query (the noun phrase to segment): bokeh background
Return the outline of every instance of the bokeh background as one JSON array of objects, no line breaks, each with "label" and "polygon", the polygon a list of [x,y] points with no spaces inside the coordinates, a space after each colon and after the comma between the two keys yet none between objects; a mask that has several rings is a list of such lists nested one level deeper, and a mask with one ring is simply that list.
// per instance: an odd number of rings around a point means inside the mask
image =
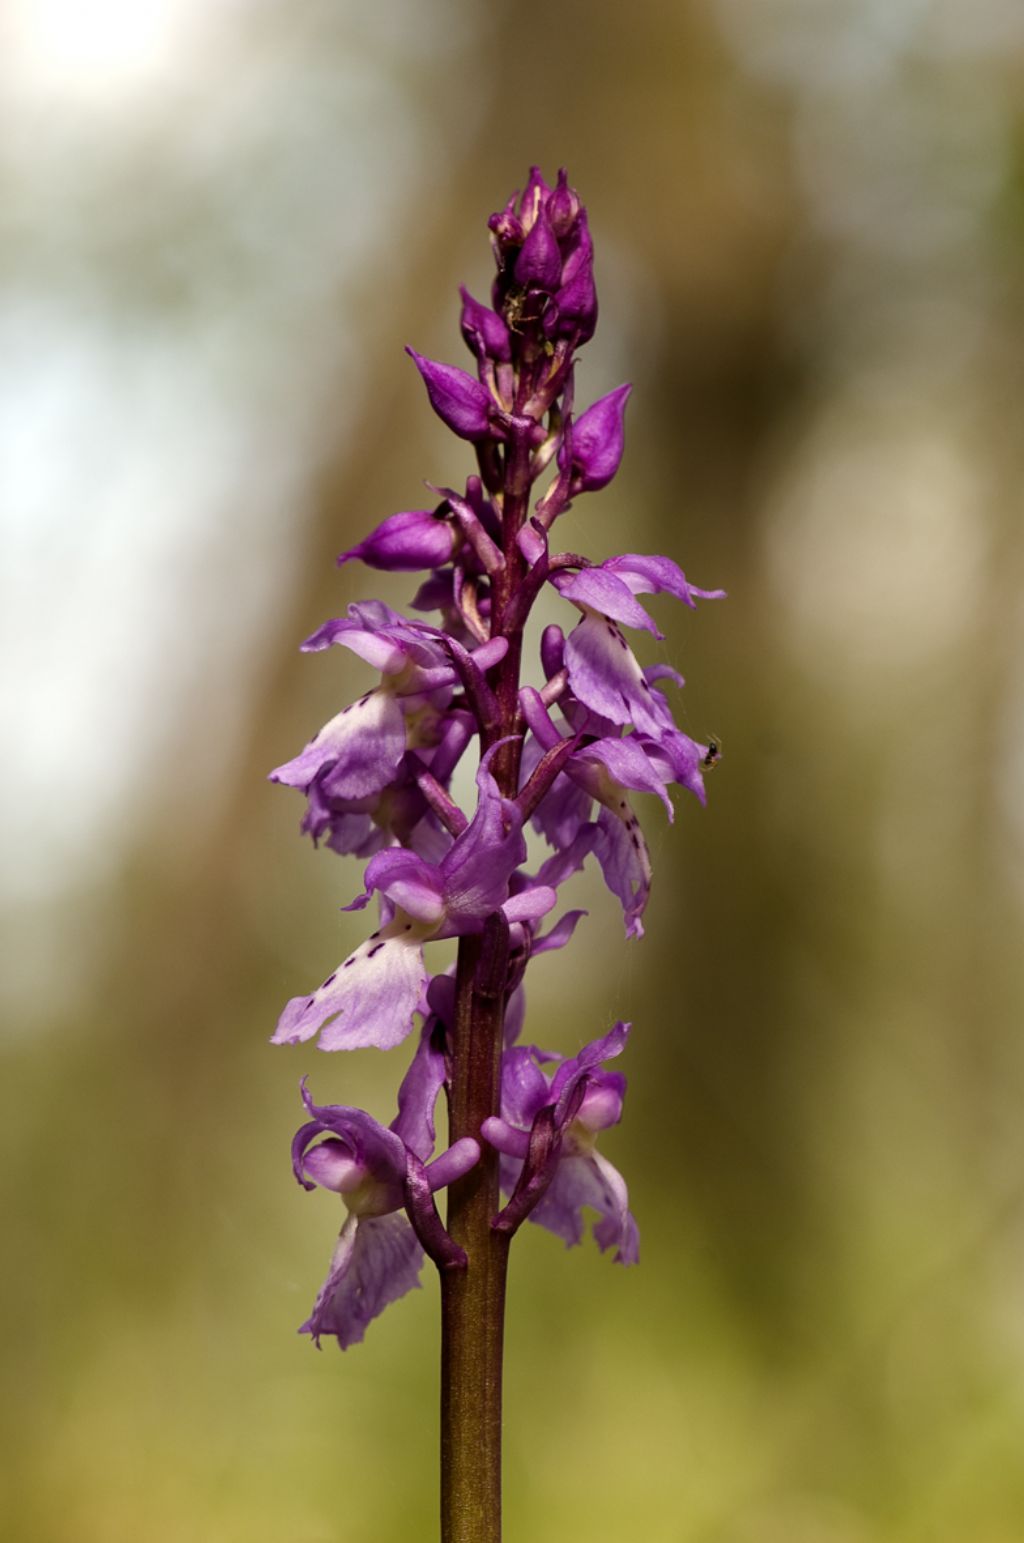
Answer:
[{"label": "bokeh background", "polygon": [[565,543],[594,553],[664,550],[731,598],[693,614],[662,607],[666,657],[687,673],[683,726],[725,745],[706,811],[682,802],[674,829],[647,809],[657,873],[647,939],[627,947],[611,898],[584,884],[591,915],[572,950],[535,966],[529,1037],[569,1052],[620,1015],[634,1020],[627,1121],[604,1145],[629,1178],[644,1247],[635,1272],[528,1228],[513,1254],[508,1346],[507,1536],[701,1543],[1004,1543],[1024,1538],[1023,545],[1020,533],[1024,11],[1012,0],[684,0],[483,6],[460,0],[4,0],[0,18],[0,114],[4,731],[2,1137],[3,1535],[21,1543],[406,1543],[434,1536],[438,1308],[431,1278],[343,1357],[297,1338],[339,1225],[332,1198],[296,1189],[286,1159],[304,1071],[321,1099],[363,1103],[387,1120],[399,1060],[266,1046],[281,1002],[342,958],[360,922],[340,915],[360,870],[297,839],[301,799],[264,781],[365,678],[356,660],[298,655],[298,641],[356,597],[404,598],[410,586],[332,563],[375,522],[468,470],[467,452],[433,420],[402,345],[462,363],[455,286],[489,282],[485,221],[534,163],[568,166],[592,213],[603,319],[577,378],[581,401],[632,379],[627,459],[614,486],[568,515]]}]

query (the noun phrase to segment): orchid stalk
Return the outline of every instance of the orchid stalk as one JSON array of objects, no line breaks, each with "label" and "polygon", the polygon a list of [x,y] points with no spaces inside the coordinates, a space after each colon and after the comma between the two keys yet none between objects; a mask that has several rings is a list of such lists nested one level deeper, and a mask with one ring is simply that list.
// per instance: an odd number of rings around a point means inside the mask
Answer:
[{"label": "orchid stalk", "polygon": [[[553,546],[553,526],[576,499],[607,486],[623,458],[626,385],[574,415],[574,363],[598,319],[587,213],[561,171],[553,189],[534,167],[524,190],[489,220],[496,273],[488,306],[462,289],[461,331],[476,373],[409,351],[437,416],[475,451],[476,469],[462,489],[436,488],[433,507],[392,514],[338,562],[425,575],[406,616],[370,599],[323,625],[302,647],[315,652],[341,645],[357,654],[377,678],[271,778],[305,793],[304,831],[336,853],[367,859],[362,892],[345,909],[377,905],[377,926],[318,986],[286,1003],[273,1038],[280,1045],[317,1039],[320,1049],[394,1048],[420,1027],[417,1047],[387,1128],[358,1108],[316,1105],[303,1083],[307,1118],[292,1143],[297,1181],[339,1194],[346,1217],[304,1333],[350,1348],[383,1309],[416,1285],[426,1255],[439,1271],[442,1309],[441,1403],[442,1543],[492,1543],[500,1537],[502,1342],[508,1249],[524,1220],[543,1226],[572,1246],[584,1237],[584,1208],[597,1212],[594,1240],[624,1265],[638,1259],[638,1235],[623,1177],[597,1149],[599,1133],[621,1120],[626,1078],[603,1065],[625,1050],[630,1025],[616,1022],[571,1056],[522,1043],[525,974],[533,957],[567,946],[585,912],[559,909],[559,889],[591,859],[622,909],[627,938],[639,939],[651,886],[651,858],[632,803],[635,793],[654,793],[673,817],[669,788],[680,785],[704,801],[704,773],[718,755],[677,728],[665,687],[683,685],[670,666],[641,666],[626,637],[629,628],[663,636],[637,596],[665,592],[689,606],[722,593],[693,587],[671,557],[628,553],[597,562]],[[544,628],[532,683],[523,678],[524,635],[533,605],[546,585],[565,601],[573,626]],[[463,811],[450,792],[453,772],[476,741],[476,807]],[[455,973],[428,971],[427,944],[458,938]],[[525,831],[531,823],[551,849],[533,872],[528,865]],[[436,1156],[435,1110],[445,1091],[449,1144]],[[444,1221],[434,1197],[448,1189]]]}]

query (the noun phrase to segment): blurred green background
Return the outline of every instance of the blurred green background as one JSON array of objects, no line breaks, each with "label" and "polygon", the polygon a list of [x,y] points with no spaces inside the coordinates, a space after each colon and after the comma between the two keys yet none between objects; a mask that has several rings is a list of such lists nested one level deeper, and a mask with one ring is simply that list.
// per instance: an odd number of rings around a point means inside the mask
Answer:
[{"label": "blurred green background", "polygon": [[682,725],[725,744],[706,810],[681,800],[675,828],[646,809],[657,872],[646,940],[626,946],[616,905],[591,883],[577,944],[533,969],[529,1037],[569,1052],[621,1015],[634,1021],[627,1119],[602,1148],[628,1175],[644,1251],[634,1272],[529,1228],[513,1252],[508,1340],[507,1537],[684,1543],[1009,1543],[1024,1537],[1024,1165],[1021,912],[1024,895],[1024,543],[1020,540],[1024,11],[1012,0],[690,0],[482,6],[463,0],[131,0],[5,0],[0,19],[0,110],[4,729],[2,1141],[4,1187],[2,1529],[18,1543],[405,1543],[434,1536],[438,1313],[432,1278],[344,1356],[297,1338],[339,1225],[333,1199],[297,1190],[286,1159],[305,1071],[320,1099],[362,1103],[386,1121],[404,1058],[267,1047],[282,1001],[335,965],[361,924],[338,914],[360,870],[297,839],[302,800],[263,779],[366,679],[357,661],[298,655],[298,641],[356,597],[405,598],[411,586],[332,564],[373,523],[469,469],[468,453],[433,420],[402,345],[460,363],[456,285],[489,282],[485,221],[536,162],[568,166],[596,233],[602,324],[577,376],[579,401],[632,379],[627,456],[615,486],[567,516],[563,544],[592,553],[664,550],[730,599],[692,614],[662,607],[666,657],[686,672]]}]

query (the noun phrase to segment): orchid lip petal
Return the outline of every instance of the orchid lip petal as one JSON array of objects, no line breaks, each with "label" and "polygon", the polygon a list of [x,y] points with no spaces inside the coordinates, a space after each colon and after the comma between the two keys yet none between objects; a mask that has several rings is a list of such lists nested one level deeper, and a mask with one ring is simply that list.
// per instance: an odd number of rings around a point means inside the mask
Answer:
[{"label": "orchid lip petal", "polygon": [[316,991],[307,996],[293,998],[284,1008],[271,1042],[278,1044],[297,1044],[319,1035],[320,1049],[330,1050],[369,1047],[388,1049],[401,1042],[411,1030],[415,1011],[426,982],[421,941],[414,936],[411,923],[395,922],[375,933],[341,964]]}]

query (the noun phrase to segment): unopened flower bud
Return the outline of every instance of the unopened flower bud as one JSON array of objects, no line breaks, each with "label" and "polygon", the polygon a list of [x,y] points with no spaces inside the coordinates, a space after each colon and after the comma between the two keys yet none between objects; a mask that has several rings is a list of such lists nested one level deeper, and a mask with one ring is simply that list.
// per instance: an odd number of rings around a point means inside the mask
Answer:
[{"label": "unopened flower bud", "polygon": [[562,272],[562,262],[560,250],[546,212],[542,206],[515,262],[514,275],[517,283],[524,287],[535,287],[552,293],[558,288]]},{"label": "unopened flower bud", "polygon": [[463,285],[460,289],[463,305],[460,321],[463,338],[475,357],[485,356],[497,362],[508,362],[511,358],[509,333],[504,321],[492,309],[478,302]]},{"label": "unopened flower bud", "polygon": [[632,387],[627,383],[599,399],[574,422],[572,430],[572,485],[574,491],[596,491],[607,485],[617,473],[624,449],[624,411]]},{"label": "unopened flower bud", "polygon": [[488,389],[478,381],[457,367],[429,360],[408,346],[406,350],[413,359],[423,378],[431,405],[437,414],[459,437],[474,441],[486,439],[491,433],[491,412],[494,405]]},{"label": "unopened flower bud", "polygon": [[515,209],[518,193],[512,195],[504,209],[491,215],[488,220],[488,226],[500,247],[504,249],[510,246],[520,246],[524,238],[523,228]]},{"label": "unopened flower bud", "polygon": [[561,282],[545,324],[549,336],[574,337],[579,346],[592,337],[596,327],[598,307],[593,272],[593,248],[584,210],[580,210],[572,246],[563,263]]},{"label": "unopened flower bud", "polygon": [[557,185],[548,202],[548,217],[555,235],[561,240],[568,236],[580,211],[580,202],[575,190],[568,187],[566,168],[560,168]]},{"label": "unopened flower bud", "polygon": [[356,559],[373,568],[389,571],[418,571],[442,567],[452,556],[458,537],[451,523],[435,511],[414,510],[396,513],[385,520],[357,546],[339,555],[337,562],[339,566]]}]

